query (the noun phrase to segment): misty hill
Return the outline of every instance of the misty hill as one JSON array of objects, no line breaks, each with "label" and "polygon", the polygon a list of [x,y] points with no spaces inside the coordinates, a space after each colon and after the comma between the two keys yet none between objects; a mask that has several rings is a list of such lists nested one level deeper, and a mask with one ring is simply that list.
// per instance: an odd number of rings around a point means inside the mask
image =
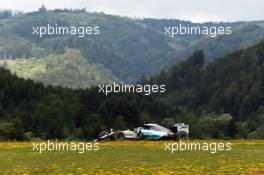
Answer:
[{"label": "misty hill", "polygon": [[[42,11],[10,16],[0,20],[0,58],[14,59],[25,58],[30,60],[22,64],[14,62],[5,66],[14,72],[19,76],[32,79],[47,84],[60,85],[73,88],[82,88],[101,83],[106,83],[116,81],[132,82],[133,83],[139,80],[144,76],[149,77],[168,67],[173,64],[190,56],[192,52],[198,49],[203,49],[205,52],[206,60],[209,61],[241,48],[249,46],[257,42],[264,37],[264,31],[263,22],[251,22],[223,23],[223,25],[231,25],[233,28],[233,35],[210,38],[203,36],[191,36],[171,38],[165,36],[162,27],[165,25],[173,25],[187,22],[178,20],[161,20],[149,19],[141,20],[95,13],[88,13],[82,10],[73,11],[67,10]],[[87,25],[100,26],[100,35],[81,38],[74,36],[48,36],[40,38],[32,34],[32,26],[44,26],[48,24],[53,25],[57,24],[63,26],[83,26]],[[50,67],[52,60],[64,56],[68,48],[79,51],[80,57],[86,60],[85,64],[77,69],[68,69],[68,65],[61,65],[59,70],[55,66]],[[42,67],[41,71],[34,69],[34,64]],[[78,59],[74,59],[71,64],[77,64]],[[64,61],[60,61],[59,64],[69,64]],[[212,23],[205,23],[204,25],[215,25]],[[89,78],[84,78],[86,73]],[[71,75],[75,75],[63,77],[63,75]],[[55,79],[53,79],[53,75],[57,75]],[[78,76],[82,77],[77,80]],[[74,85],[77,81],[81,81]]]},{"label": "misty hill", "polygon": [[253,43],[257,43],[261,41],[264,37],[264,21],[240,22],[221,22],[215,23],[211,22],[201,23],[193,23],[189,21],[184,21],[172,19],[145,19],[141,21],[141,22],[154,29],[158,32],[164,33],[164,26],[178,26],[181,24],[184,26],[216,27],[222,26],[223,27],[232,27],[232,35],[222,35],[215,38],[211,38],[206,36],[200,35],[179,35],[174,38],[180,45],[184,45],[188,50],[185,56],[190,56],[190,52],[191,53],[197,50],[204,50],[206,61],[212,62],[213,60],[224,56],[229,53],[231,53],[241,48],[245,48],[253,45]]}]

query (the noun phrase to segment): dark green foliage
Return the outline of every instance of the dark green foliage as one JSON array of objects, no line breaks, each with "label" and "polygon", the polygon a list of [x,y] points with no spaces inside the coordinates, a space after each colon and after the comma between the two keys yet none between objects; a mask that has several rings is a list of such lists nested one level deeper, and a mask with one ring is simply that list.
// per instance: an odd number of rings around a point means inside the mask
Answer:
[{"label": "dark green foliage", "polygon": [[[167,72],[163,72],[159,75],[151,79],[150,82],[154,84],[159,83],[163,83],[167,85],[167,92],[166,96],[159,97],[171,106],[171,108],[179,106],[184,106],[187,110],[205,118],[201,119],[200,122],[207,123],[203,125],[209,127],[205,130],[210,130],[210,125],[213,124],[211,127],[214,130],[215,134],[211,131],[208,132],[212,134],[210,137],[223,137],[223,136],[243,138],[251,137],[258,138],[262,138],[260,131],[262,130],[263,120],[259,118],[263,115],[264,93],[263,94],[264,81],[263,77],[264,73],[264,41],[255,46],[247,49],[237,51],[206,66],[203,66],[203,56],[201,51],[194,53],[189,59],[174,66]],[[228,120],[225,120],[225,126],[221,130],[226,132],[220,132],[216,130],[218,128],[213,123],[217,122],[220,114],[229,114],[233,117]],[[216,117],[206,117],[211,111],[217,114],[211,115]],[[203,131],[201,132],[204,134],[207,132]]]},{"label": "dark green foliage", "polygon": [[81,55],[80,51],[73,49],[68,49],[64,55],[45,58],[47,59],[47,63],[45,72],[40,72],[35,74],[32,79],[36,81],[43,82],[48,85],[61,86],[70,88],[74,89],[85,88],[98,85],[99,84],[112,83],[113,81],[118,82],[120,81],[110,73],[112,72],[108,70],[101,65],[91,64]]},{"label": "dark green foliage", "polygon": [[113,128],[118,129],[118,127],[126,128],[128,127],[132,128],[140,124],[139,116],[144,112],[151,114],[153,119],[157,118],[156,112],[152,109],[162,110],[157,107],[158,103],[149,97],[145,98],[141,95],[129,94],[118,95],[113,94],[109,96],[99,94],[97,88],[93,88],[85,90],[74,90],[57,87],[47,86],[35,83],[30,80],[26,80],[18,78],[6,70],[1,68],[0,71],[0,139],[23,139],[30,140],[36,138],[49,139],[60,138],[77,138],[88,139],[95,138],[101,130]]},{"label": "dark green foliage", "polygon": [[[167,62],[166,60],[173,60],[177,58],[175,56],[177,49],[181,47],[174,41],[136,21],[128,18],[120,18],[122,17],[93,13],[87,13],[83,11],[77,13],[69,11],[47,11],[43,6],[38,12],[28,13],[24,15],[12,17],[5,21],[0,21],[3,25],[0,31],[0,36],[13,36],[11,37],[7,37],[7,42],[16,41],[12,38],[14,37],[28,41],[32,46],[27,56],[31,56],[40,57],[44,55],[47,56],[50,54],[64,54],[67,48],[72,48],[80,51],[84,58],[91,64],[100,64],[106,69],[110,70],[113,75],[119,79],[126,82],[134,82],[140,79],[144,75],[148,76],[161,70]],[[33,27],[47,26],[48,24],[52,26],[58,25],[59,26],[92,26],[90,27],[99,26],[100,28],[100,35],[96,36],[87,36],[83,38],[80,38],[76,36],[44,36],[40,38],[38,35],[32,35]],[[11,54],[13,58],[18,57],[11,51],[5,48],[1,48],[0,44],[0,53],[6,53]],[[21,57],[24,55],[20,53]]]},{"label": "dark green foliage", "polygon": [[[164,26],[191,25],[198,25],[187,21],[173,20],[156,20],[152,19],[136,20],[114,16],[95,13],[88,13],[83,9],[79,10],[59,9],[50,12],[43,5],[38,12],[16,15],[12,15],[12,11],[0,11],[0,59],[28,58],[33,57],[37,59],[47,58],[46,72],[34,75],[37,81],[44,82],[45,86],[39,83],[18,78],[5,69],[0,69],[0,139],[22,139],[29,140],[37,138],[47,139],[52,138],[77,138],[88,139],[95,138],[100,131],[111,128],[118,129],[134,128],[145,122],[157,122],[167,126],[175,122],[184,122],[190,125],[192,138],[264,138],[264,41],[253,47],[235,52],[214,62],[210,61],[239,49],[252,45],[264,37],[263,21],[254,22],[220,23],[216,25],[233,26],[233,34],[229,36],[221,36],[213,39],[199,35],[177,37],[173,39],[164,35]],[[111,94],[107,96],[98,93],[98,89],[93,87],[85,90],[73,90],[65,88],[48,86],[48,84],[62,86],[77,89],[114,81],[135,82],[141,78],[143,83],[166,84],[166,94],[158,96],[145,96],[137,94]],[[69,26],[90,25],[100,26],[100,35],[83,38],[67,36],[47,36],[40,38],[32,34],[32,26],[44,26],[48,24],[53,25]],[[177,64],[153,77],[148,79],[152,75],[187,57],[190,58]],[[211,23],[205,23],[201,26],[212,26],[217,24]],[[194,51],[193,55],[189,55]]]},{"label": "dark green foliage", "polygon": [[215,26],[228,27],[232,27],[232,35],[225,35],[219,36],[215,38],[211,38],[207,36],[199,35],[178,35],[174,39],[183,47],[182,54],[176,56],[182,56],[186,58],[194,51],[199,49],[204,50],[205,54],[205,58],[206,62],[212,62],[216,59],[220,57],[224,56],[229,53],[231,53],[241,48],[245,48],[251,46],[255,43],[255,44],[261,41],[264,37],[264,28],[263,21],[243,22],[236,22],[230,23],[226,22],[214,23],[210,22],[204,23],[193,23],[189,21],[184,21],[172,19],[145,19],[141,21],[148,26],[159,32],[164,33],[164,26],[169,27],[176,27],[180,25],[184,26],[217,27]]},{"label": "dark green foliage", "polygon": [[[134,83],[140,80],[144,76],[148,78],[160,71],[169,67],[173,64],[189,57],[193,51],[201,49],[205,51],[205,63],[210,62],[214,59],[225,55],[238,49],[246,47],[256,43],[264,36],[264,29],[263,21],[251,22],[225,23],[208,23],[198,24],[187,21],[173,20],[160,20],[150,19],[138,20],[116,16],[94,13],[87,13],[84,9],[76,10],[66,9],[62,10],[58,9],[51,11],[42,6],[38,12],[33,12],[9,17],[5,19],[0,19],[0,60],[4,57],[9,59],[14,58],[29,58],[33,57],[37,58],[50,57],[57,59],[60,55],[64,55],[68,48],[79,50],[82,56],[89,64],[82,66],[88,68],[99,65],[103,68],[94,73],[99,75],[89,75],[90,77],[95,76],[99,77],[99,81],[78,82],[81,88],[86,88],[89,82],[89,86],[103,82],[108,82],[101,74],[105,74],[104,70],[108,70],[109,74],[124,82]],[[164,26],[176,26],[180,24],[184,25],[219,26],[229,26],[233,27],[233,31],[232,35],[213,38],[200,35],[189,35],[172,38],[164,35]],[[100,26],[100,35],[81,38],[74,36],[52,36],[52,35],[40,37],[32,34],[33,27],[48,26],[46,24],[62,26]],[[40,79],[44,84],[51,84],[50,76],[55,73],[46,72],[47,75],[34,75],[36,79]],[[63,73],[57,74],[58,84],[62,86],[71,87],[65,78],[63,80]],[[83,81],[82,74],[76,76],[80,76],[79,81]]]},{"label": "dark green foliage", "polygon": [[133,128],[140,125],[145,122],[159,122],[166,126],[176,122],[184,122],[189,124],[191,128],[191,137],[198,138],[263,138],[264,114],[264,93],[263,95],[264,71],[263,67],[264,61],[264,41],[254,47],[238,51],[219,60],[214,63],[204,66],[204,58],[202,50],[195,52],[189,59],[174,66],[169,70],[158,75],[150,80],[144,80],[144,83],[155,83],[167,85],[167,94],[160,96],[151,96],[147,97],[139,94],[111,94],[107,96],[98,93],[98,88],[92,88],[85,90],[73,90],[50,86],[46,87],[40,84],[33,83],[32,81],[20,79],[10,74],[7,70],[0,69],[0,139],[12,139],[55,138],[81,138],[86,139],[95,138],[100,131],[111,128],[118,129]]}]

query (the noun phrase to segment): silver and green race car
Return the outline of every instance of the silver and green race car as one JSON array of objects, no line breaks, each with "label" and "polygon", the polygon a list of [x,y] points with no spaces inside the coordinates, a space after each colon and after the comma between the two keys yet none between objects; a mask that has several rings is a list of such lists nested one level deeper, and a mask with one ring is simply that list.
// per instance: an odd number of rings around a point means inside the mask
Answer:
[{"label": "silver and green race car", "polygon": [[110,132],[105,131],[101,132],[96,140],[100,140],[109,139],[118,141],[122,141],[126,139],[144,139],[157,140],[166,139],[164,140],[171,139],[178,139],[182,140],[183,139],[187,139],[189,134],[189,125],[185,125],[184,123],[177,123],[171,126],[170,129],[164,127],[160,125],[152,123],[149,123],[145,124],[141,127],[135,128],[134,131],[128,130],[118,131],[120,130],[114,131],[111,128]]}]

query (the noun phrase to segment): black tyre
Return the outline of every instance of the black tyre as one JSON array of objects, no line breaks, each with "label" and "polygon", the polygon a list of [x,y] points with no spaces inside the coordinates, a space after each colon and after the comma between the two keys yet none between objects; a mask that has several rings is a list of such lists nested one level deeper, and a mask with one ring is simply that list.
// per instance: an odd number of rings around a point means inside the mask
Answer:
[{"label": "black tyre", "polygon": [[144,134],[141,132],[138,133],[138,138],[140,139],[144,139]]},{"label": "black tyre", "polygon": [[178,135],[178,139],[181,140],[187,140],[188,138],[188,134],[185,132],[179,132]]},{"label": "black tyre", "polygon": [[119,131],[121,132],[116,132],[114,135],[115,141],[124,141],[125,140],[125,136],[123,132]]},{"label": "black tyre", "polygon": [[118,130],[116,131],[115,131],[111,134],[110,138],[111,140],[115,140],[115,137],[116,133],[122,132]]}]

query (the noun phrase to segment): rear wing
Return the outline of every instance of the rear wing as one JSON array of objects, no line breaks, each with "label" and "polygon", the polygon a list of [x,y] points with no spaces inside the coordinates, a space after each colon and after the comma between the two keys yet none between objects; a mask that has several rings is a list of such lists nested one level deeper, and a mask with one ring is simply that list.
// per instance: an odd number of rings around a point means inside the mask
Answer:
[{"label": "rear wing", "polygon": [[177,123],[173,125],[172,124],[170,128],[174,133],[185,132],[188,134],[189,134],[189,125],[187,125],[184,123]]}]

